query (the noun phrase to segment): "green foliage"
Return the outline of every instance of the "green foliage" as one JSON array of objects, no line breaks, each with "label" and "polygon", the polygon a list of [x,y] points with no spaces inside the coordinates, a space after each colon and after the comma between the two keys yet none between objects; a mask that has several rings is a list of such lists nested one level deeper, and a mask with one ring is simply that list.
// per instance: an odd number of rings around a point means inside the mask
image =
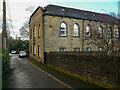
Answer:
[{"label": "green foliage", "polygon": [[2,50],[2,71],[5,72],[9,70],[10,68],[10,58],[6,51],[3,49]]},{"label": "green foliage", "polygon": [[9,49],[10,53],[12,50],[16,50],[17,52],[22,51],[22,50],[27,52],[28,55],[29,53],[28,54],[29,50],[29,41],[25,40],[27,41],[17,40],[13,40],[15,39],[8,41],[10,42],[9,45]]}]

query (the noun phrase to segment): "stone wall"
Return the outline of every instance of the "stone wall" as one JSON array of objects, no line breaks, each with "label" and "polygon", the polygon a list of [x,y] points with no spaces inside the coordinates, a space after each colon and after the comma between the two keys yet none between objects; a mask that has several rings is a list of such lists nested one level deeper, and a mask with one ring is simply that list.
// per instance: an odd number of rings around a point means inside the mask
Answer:
[{"label": "stone wall", "polygon": [[[29,34],[30,38],[29,41],[30,39],[29,44],[29,49],[30,57],[31,57],[38,61],[43,62],[44,62],[44,49],[43,34],[43,16],[42,18],[43,11],[39,8],[34,14],[31,18],[30,25],[30,30],[29,28],[30,34],[29,32],[30,36]],[[36,38],[33,37],[33,31],[35,25],[36,29]],[[36,47],[36,54],[33,53],[33,48],[34,50],[33,46],[35,43]],[[38,55],[38,46],[40,46],[40,58]],[[38,34],[39,32],[40,34],[41,35]]]},{"label": "stone wall", "polygon": [[[44,38],[45,42],[44,40],[45,46],[45,52],[55,51],[59,51],[59,48],[62,47],[66,47],[67,51],[73,51],[74,46],[75,47],[79,47],[81,51],[82,42],[81,42],[82,40],[81,39],[83,38],[79,38],[82,36],[82,27],[83,29],[82,24],[83,24],[82,20],[80,20],[69,18],[58,17],[52,16],[45,16],[44,19],[44,31],[45,29],[44,34]],[[67,36],[65,37],[60,37],[60,24],[63,22],[65,22],[67,26]],[[80,29],[80,37],[73,37],[73,24],[74,24],[77,23],[79,25]]]},{"label": "stone wall", "polygon": [[[97,51],[98,49],[98,47],[94,44],[87,44],[90,43],[92,39],[90,38],[86,38],[85,35],[86,24],[87,25],[89,24],[91,27],[92,34],[93,38],[96,30],[97,31],[99,26],[102,26],[103,30],[104,37],[106,36],[107,32],[107,27],[112,26],[113,29],[114,27],[114,30],[112,30],[114,34],[115,28],[117,28],[117,25],[109,24],[110,23],[105,23],[94,21],[78,19],[71,18],[65,17],[51,16],[48,15],[44,16],[44,42],[45,44],[44,49],[45,47],[44,51],[47,52],[59,51],[59,48],[62,47],[66,47],[67,51],[74,51],[74,48],[80,48],[80,52],[81,51],[84,49],[85,52],[87,47],[91,47],[92,50],[90,51]],[[61,37],[60,34],[60,24],[63,22],[65,22],[67,26],[67,33],[66,37]],[[80,32],[79,31],[80,36],[78,37],[74,37],[73,34],[73,26],[74,24],[78,24]]]},{"label": "stone wall", "polygon": [[120,57],[110,56],[101,55],[101,53],[105,53],[103,52],[99,53],[95,54],[96,53],[92,52],[91,53],[94,53],[90,55],[90,53],[90,52],[86,53],[88,52],[83,53],[77,52],[76,53],[70,52],[61,52],[63,53],[57,52],[49,52],[51,53],[46,53],[45,58],[46,56],[46,63],[50,65],[58,67],[69,71],[75,73],[81,77],[84,81],[87,81],[101,86],[108,87],[119,87],[120,89]]},{"label": "stone wall", "polygon": [[[96,51],[98,50],[98,46],[96,44],[92,43],[90,43],[94,40],[91,38],[86,38],[85,35],[86,25],[90,25],[91,26],[92,36],[94,36],[95,31],[97,31],[99,26],[102,26],[103,30],[103,33],[105,37],[107,32],[107,27],[112,26],[113,29],[114,27],[114,30],[112,30],[115,37],[115,28],[118,28],[118,25],[114,24],[114,25],[112,24],[100,22],[87,20],[77,19],[66,17],[53,16],[47,15],[43,15],[43,11],[39,8],[33,15],[31,18],[30,23],[30,41],[29,46],[30,56],[38,61],[40,61],[44,62],[44,52],[49,52],[60,51],[58,50],[62,47],[65,47],[67,51],[74,51],[74,48],[79,48],[81,52],[82,51],[87,51],[87,47],[90,47],[91,49],[91,51]],[[60,34],[60,25],[62,22],[66,23],[67,27],[67,35],[65,37],[61,37]],[[73,32],[73,25],[76,24],[79,26],[79,32],[80,36],[78,37],[74,37]],[[33,38],[33,31],[35,25],[36,27],[36,38]],[[33,47],[34,43],[36,46],[36,54],[34,55],[33,51]],[[40,59],[38,56],[38,46],[40,46]],[[40,37],[38,37],[38,36],[39,30],[40,30]],[[109,42],[110,44],[112,39],[115,41],[115,40],[113,37]],[[39,27],[40,24],[40,28]],[[94,42],[96,42],[95,40]],[[99,45],[101,45],[100,43]]]}]

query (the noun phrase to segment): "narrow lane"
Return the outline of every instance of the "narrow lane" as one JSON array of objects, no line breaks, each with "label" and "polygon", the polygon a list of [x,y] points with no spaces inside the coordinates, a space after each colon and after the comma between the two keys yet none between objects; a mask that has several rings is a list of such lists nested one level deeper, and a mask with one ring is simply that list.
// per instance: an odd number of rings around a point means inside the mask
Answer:
[{"label": "narrow lane", "polygon": [[13,68],[9,77],[7,80],[7,88],[67,88],[67,87],[63,85],[54,79],[50,77],[46,74],[37,69],[33,66],[26,60],[23,58],[19,58],[18,55],[11,55],[11,68]]}]

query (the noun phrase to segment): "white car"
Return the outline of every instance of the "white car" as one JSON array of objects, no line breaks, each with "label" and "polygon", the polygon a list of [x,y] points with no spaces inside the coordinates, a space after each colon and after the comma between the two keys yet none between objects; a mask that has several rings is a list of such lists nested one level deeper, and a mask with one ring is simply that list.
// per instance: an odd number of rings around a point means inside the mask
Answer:
[{"label": "white car", "polygon": [[20,51],[19,53],[19,57],[23,57],[27,56],[26,52],[24,51]]},{"label": "white car", "polygon": [[16,54],[16,52],[17,51],[13,50],[12,49],[11,54]]}]

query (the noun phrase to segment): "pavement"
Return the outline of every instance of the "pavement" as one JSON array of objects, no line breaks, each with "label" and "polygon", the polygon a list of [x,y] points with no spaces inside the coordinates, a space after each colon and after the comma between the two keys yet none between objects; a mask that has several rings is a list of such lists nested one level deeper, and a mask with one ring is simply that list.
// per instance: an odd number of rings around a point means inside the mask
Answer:
[{"label": "pavement", "polygon": [[67,85],[58,81],[60,80],[56,80],[55,78],[53,78],[49,75],[33,66],[32,64],[23,58],[19,58],[18,55],[14,54],[16,55],[11,54],[10,57],[10,63],[11,61],[10,65],[12,70],[11,69],[9,77],[6,79],[6,83],[5,88],[69,88],[66,86]]}]

